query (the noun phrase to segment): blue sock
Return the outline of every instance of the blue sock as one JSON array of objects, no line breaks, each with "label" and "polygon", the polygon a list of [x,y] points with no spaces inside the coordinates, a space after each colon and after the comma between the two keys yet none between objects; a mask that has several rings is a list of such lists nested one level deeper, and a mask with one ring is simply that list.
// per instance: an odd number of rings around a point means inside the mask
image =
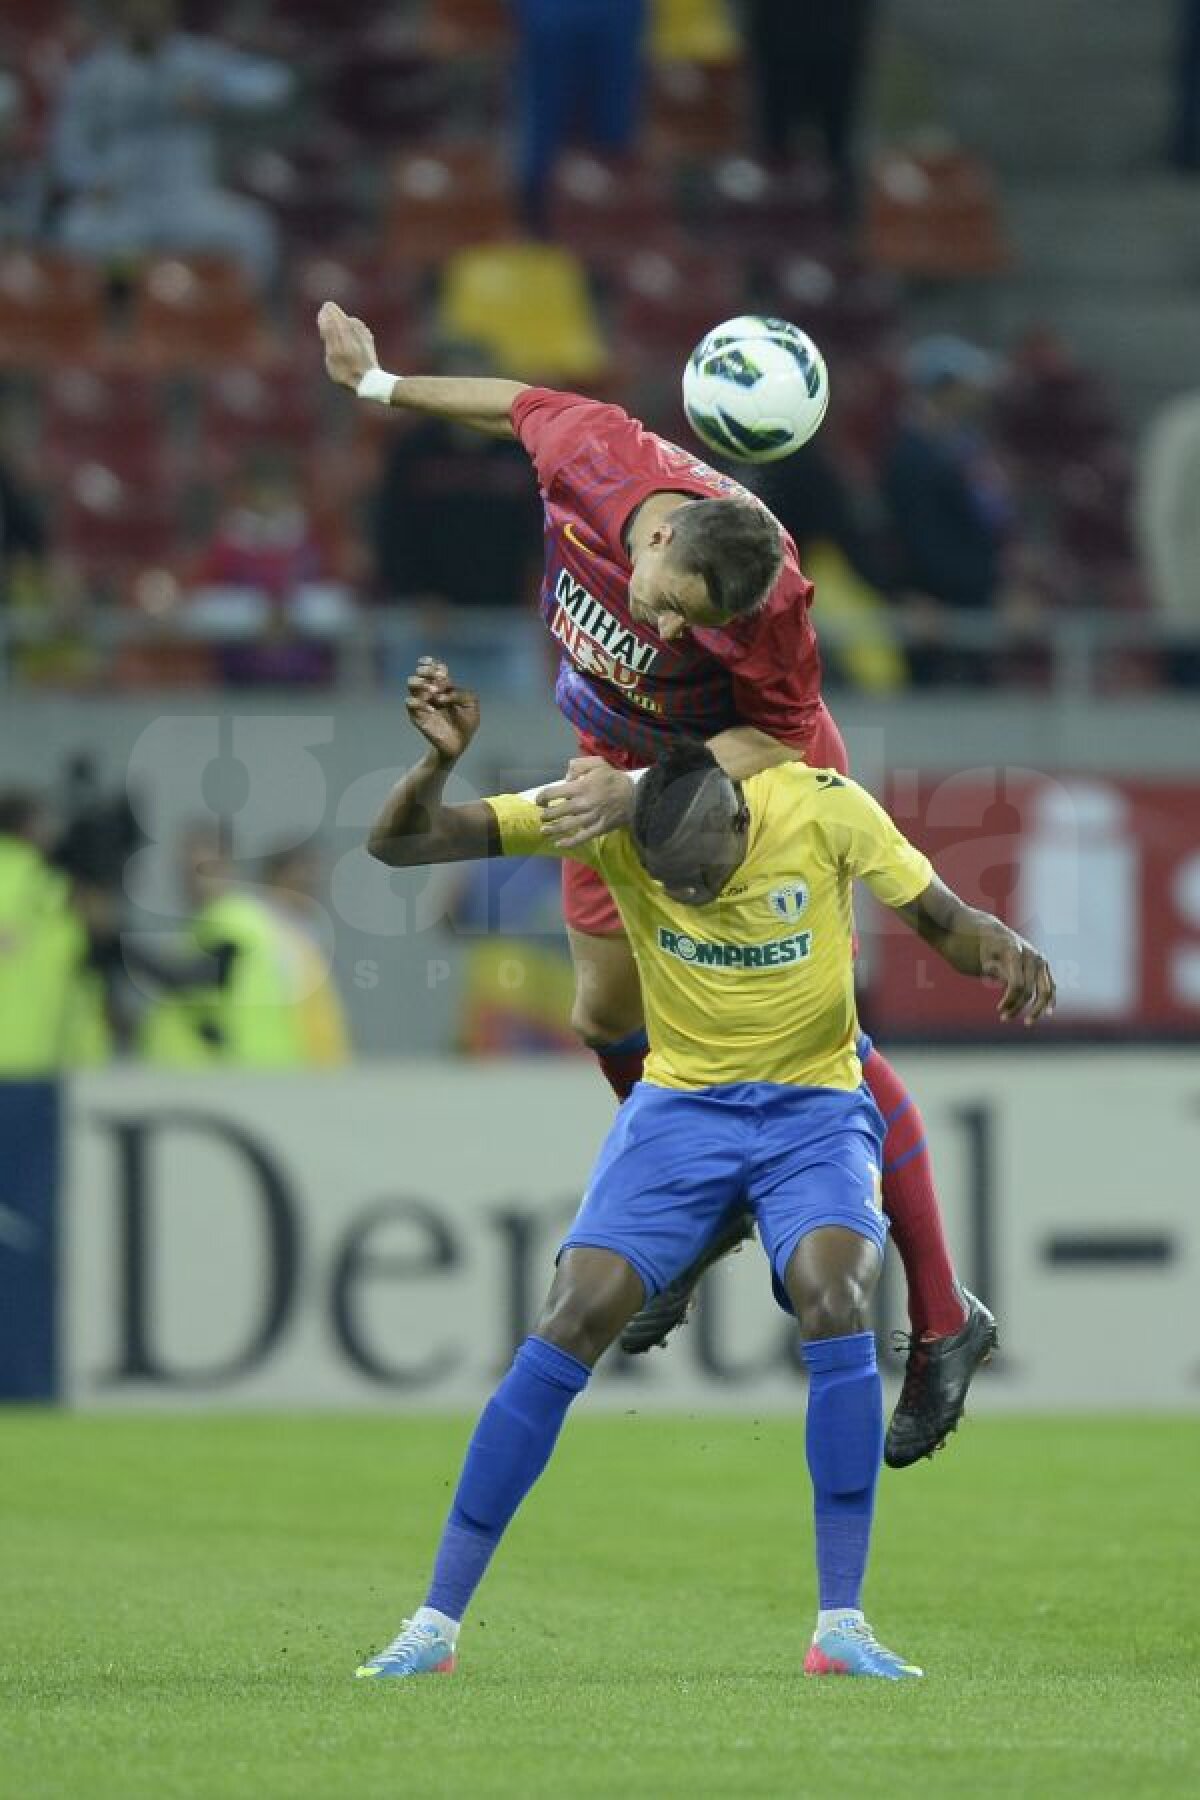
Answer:
[{"label": "blue sock", "polygon": [[877,1369],[874,1334],[865,1332],[843,1337],[811,1341],[801,1346],[810,1377],[806,1435],[807,1458],[813,1485],[819,1605],[822,1610],[859,1608],[872,1528],[875,1492],[882,1459],[883,1439],[882,1389]]},{"label": "blue sock", "polygon": [[577,1358],[533,1335],[518,1348],[512,1366],[480,1416],[466,1454],[453,1504],[439,1545],[426,1604],[454,1619],[461,1619],[510,1520],[548,1462],[570,1404],[588,1382],[591,1370]]}]

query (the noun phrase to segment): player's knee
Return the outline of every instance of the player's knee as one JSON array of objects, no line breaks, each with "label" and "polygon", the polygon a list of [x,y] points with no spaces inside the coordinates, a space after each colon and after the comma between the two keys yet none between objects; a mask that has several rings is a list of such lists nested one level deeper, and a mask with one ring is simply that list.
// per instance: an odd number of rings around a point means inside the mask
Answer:
[{"label": "player's knee", "polygon": [[592,1366],[615,1339],[630,1314],[618,1297],[605,1288],[590,1288],[568,1285],[557,1289],[549,1298],[535,1328],[536,1335]]},{"label": "player's knee", "polygon": [[826,1275],[820,1283],[804,1289],[795,1299],[798,1321],[803,1336],[807,1341],[853,1335],[868,1329],[872,1283],[866,1282],[852,1269]]}]

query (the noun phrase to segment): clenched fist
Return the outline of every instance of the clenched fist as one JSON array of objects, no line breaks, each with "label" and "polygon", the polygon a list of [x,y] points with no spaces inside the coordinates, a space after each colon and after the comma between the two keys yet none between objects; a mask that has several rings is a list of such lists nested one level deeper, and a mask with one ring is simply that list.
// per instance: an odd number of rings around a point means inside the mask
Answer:
[{"label": "clenched fist", "polygon": [[415,672],[408,680],[407,711],[412,722],[446,765],[452,766],[466,750],[479,727],[480,709],[477,695],[456,686],[445,663],[425,655],[420,659]]}]

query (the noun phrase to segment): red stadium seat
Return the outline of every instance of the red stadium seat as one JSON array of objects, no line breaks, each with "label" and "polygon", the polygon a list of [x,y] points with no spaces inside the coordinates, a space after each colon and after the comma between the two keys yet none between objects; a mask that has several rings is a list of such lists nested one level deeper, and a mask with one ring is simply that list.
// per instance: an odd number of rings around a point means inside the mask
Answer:
[{"label": "red stadium seat", "polygon": [[201,436],[206,465],[211,472],[227,473],[248,453],[261,448],[289,447],[307,449],[318,435],[313,386],[298,379],[290,382],[248,366],[234,366],[215,372],[204,388]]},{"label": "red stadium seat", "polygon": [[869,480],[879,464],[902,411],[905,388],[898,368],[889,357],[867,351],[835,360],[831,375],[830,417],[823,428],[849,465],[861,472],[864,480]]},{"label": "red stadium seat", "polygon": [[386,231],[388,254],[397,261],[428,270],[466,246],[513,236],[516,231],[511,185],[504,160],[490,143],[444,146],[401,156],[394,165]]},{"label": "red stadium seat", "polygon": [[769,292],[769,311],[795,321],[808,330],[823,350],[852,351],[875,351],[888,342],[896,330],[898,315],[896,284],[887,274],[838,258],[803,254],[786,258],[774,273]]},{"label": "red stadium seat", "polygon": [[648,142],[655,157],[704,157],[735,153],[748,137],[745,75],[741,66],[734,63],[667,62],[654,65],[650,77]]},{"label": "red stadium seat", "polygon": [[835,235],[832,180],[826,168],[818,162],[797,162],[785,169],[776,169],[747,156],[723,158],[708,171],[705,199],[706,229],[728,254],[740,255],[772,269],[783,255],[827,249]]},{"label": "red stadium seat", "polygon": [[740,264],[733,258],[714,259],[686,246],[671,247],[669,242],[638,250],[628,258],[621,272],[616,307],[618,341],[622,358],[634,365],[670,363],[673,372],[678,372],[691,349],[711,326],[746,309],[746,296]]},{"label": "red stadium seat", "polygon": [[1060,535],[1064,544],[1076,561],[1088,567],[1105,568],[1131,564],[1136,560],[1132,536],[1131,477],[1127,455],[1114,445],[1106,454],[1064,468],[1055,486]]},{"label": "red stadium seat", "polygon": [[349,443],[336,445],[317,444],[300,468],[302,494],[325,574],[332,579],[365,586],[371,580],[370,553],[360,523],[379,482],[380,459],[387,439],[396,430],[397,420],[388,421],[382,408],[360,408],[353,416],[353,431]]},{"label": "red stadium seat", "polygon": [[309,342],[316,356],[319,347],[315,332],[315,315],[324,301],[333,300],[349,314],[363,318],[374,332],[382,362],[398,369],[409,361],[419,335],[418,280],[412,269],[394,262],[385,262],[373,251],[368,254],[334,253],[311,257],[294,267],[290,284],[293,310],[293,329],[301,346]]},{"label": "red stadium seat", "polygon": [[993,276],[1007,271],[1013,263],[1013,250],[1002,220],[995,181],[990,169],[978,158],[952,144],[883,153],[872,166],[866,206],[865,247],[869,260],[898,274],[925,279],[951,279]]},{"label": "red stadium seat", "polygon": [[89,574],[111,577],[128,574],[140,566],[170,558],[182,524],[177,496],[170,488],[148,486],[125,480],[109,464],[91,463],[76,467],[66,485],[59,516],[63,545]]},{"label": "red stadium seat", "polygon": [[1037,334],[1016,353],[1012,376],[998,396],[996,410],[999,431],[1010,454],[1039,473],[1048,466],[1056,467],[1093,459],[1119,436],[1119,426],[1111,400],[1091,371],[1078,365],[1051,335]]},{"label": "red stadium seat", "polygon": [[118,376],[81,366],[54,369],[43,390],[42,456],[47,473],[56,481],[66,481],[76,469],[89,463],[109,467],[125,484],[154,485],[171,462],[171,445],[167,426],[166,403],[160,382],[132,372]]},{"label": "red stadium seat", "polygon": [[675,207],[671,184],[659,167],[619,160],[606,160],[591,154],[576,153],[561,159],[553,177],[550,204],[551,235],[598,269],[619,271],[630,255],[631,246],[656,242],[674,228]]},{"label": "red stadium seat", "polygon": [[430,0],[426,15],[425,44],[431,54],[453,58],[467,56],[491,56],[507,48],[511,42],[511,16],[505,0]]},{"label": "red stadium seat", "polygon": [[14,249],[0,252],[0,366],[21,369],[87,357],[99,348],[104,323],[103,281],[94,267],[57,253]]},{"label": "red stadium seat", "polygon": [[457,94],[457,71],[443,58],[431,56],[429,44],[407,16],[383,10],[384,15],[335,46],[322,59],[322,110],[374,149],[393,149],[403,141],[428,140],[447,116]]},{"label": "red stadium seat", "polygon": [[112,688],[122,690],[190,689],[217,686],[219,675],[215,654],[210,647],[196,643],[148,640],[124,644],[117,649],[108,673],[108,681]]},{"label": "red stadium seat", "polygon": [[186,372],[236,360],[251,362],[267,356],[273,347],[255,296],[238,266],[213,257],[163,259],[146,264],[139,276],[135,298],[133,356],[139,363],[144,359],[159,368]]},{"label": "red stadium seat", "polygon": [[24,38],[53,33],[63,25],[63,15],[67,10],[66,0],[4,0],[2,23],[4,33]]},{"label": "red stadium seat", "polygon": [[368,154],[360,137],[326,126],[303,145],[286,148],[261,144],[244,159],[237,170],[235,186],[269,208],[279,220],[285,240],[293,246],[317,246],[339,240],[368,221],[371,206],[361,178],[364,157]]}]

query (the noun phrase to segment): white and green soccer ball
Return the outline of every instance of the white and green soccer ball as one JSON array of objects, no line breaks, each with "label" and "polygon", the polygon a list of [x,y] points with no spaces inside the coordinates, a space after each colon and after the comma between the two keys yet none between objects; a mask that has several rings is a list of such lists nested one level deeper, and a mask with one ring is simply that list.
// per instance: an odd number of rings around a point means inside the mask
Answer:
[{"label": "white and green soccer ball", "polygon": [[746,315],[733,318],[711,329],[690,355],[683,374],[683,405],[694,432],[714,453],[740,460],[764,464],[792,454],[813,437],[824,419],[829,399],[828,373],[822,355],[808,335],[790,322],[765,316]]}]

